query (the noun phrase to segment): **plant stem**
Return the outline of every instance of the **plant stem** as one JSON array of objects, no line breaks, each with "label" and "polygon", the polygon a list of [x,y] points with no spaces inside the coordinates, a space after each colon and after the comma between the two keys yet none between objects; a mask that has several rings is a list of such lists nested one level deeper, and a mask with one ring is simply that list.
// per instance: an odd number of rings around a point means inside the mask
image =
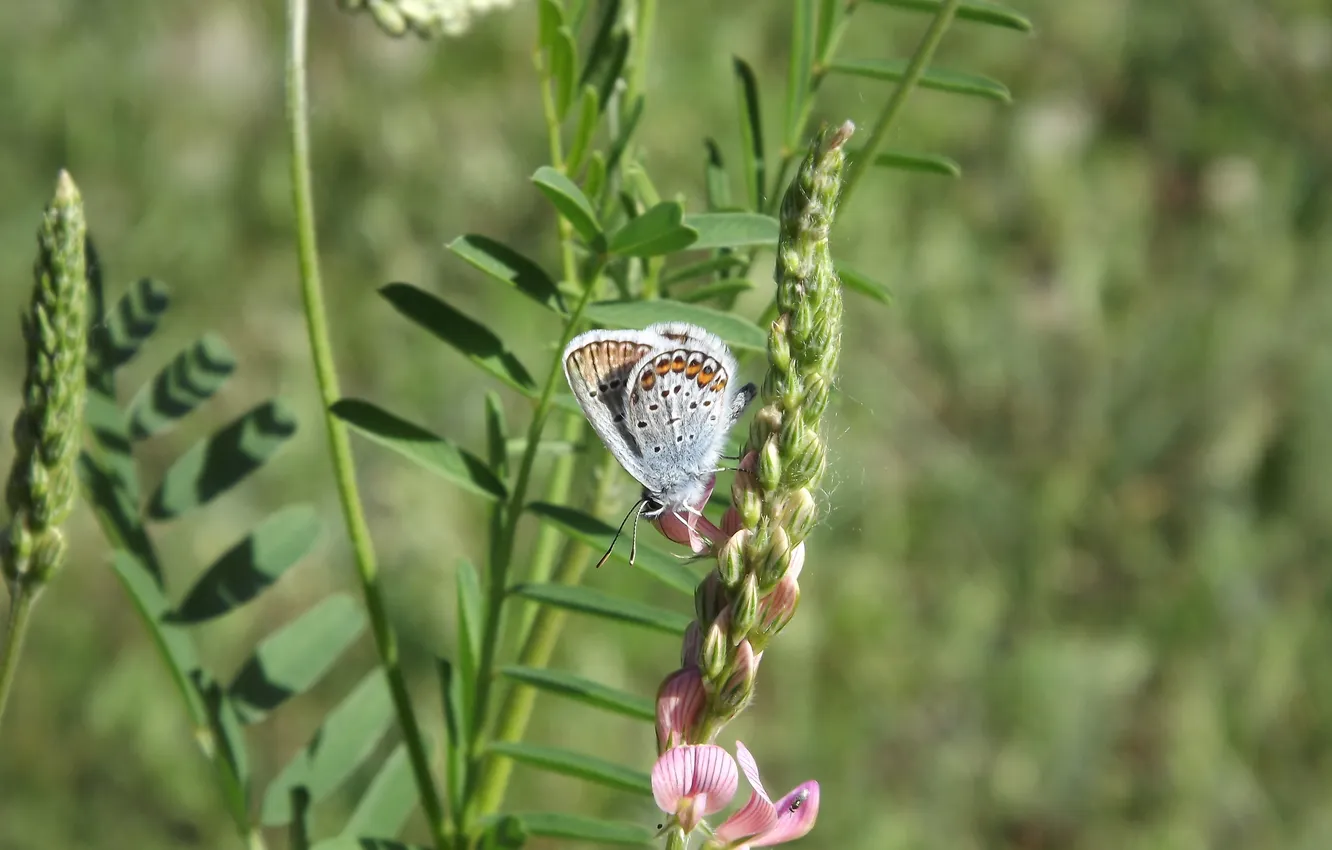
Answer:
[{"label": "plant stem", "polygon": [[[543,605],[537,612],[516,663],[520,666],[542,668],[548,665],[565,618],[564,611]],[[537,691],[529,686],[513,684],[509,689],[499,711],[494,738],[499,741],[516,741],[522,739],[531,716]],[[487,761],[476,795],[480,812],[487,813],[497,809],[503,799],[512,767],[511,759],[503,757],[493,757]],[[585,544],[569,541],[559,565],[551,578],[555,584],[577,585],[587,566],[589,551]],[[598,484],[590,506],[593,516],[602,513],[614,480],[615,460],[607,452],[602,461]]]},{"label": "plant stem", "polygon": [[[529,426],[525,448],[505,513],[505,521],[489,572],[481,655],[478,666],[475,700],[472,713],[473,725],[469,756],[469,777],[475,775],[475,767],[479,764],[499,640],[504,601],[507,595],[508,577],[512,563],[518,525],[522,516],[532,471],[543,430],[551,409],[554,390],[563,373],[563,366],[558,355],[553,360]],[[590,271],[588,281],[575,309],[569,318],[556,349],[561,352],[573,336],[586,306],[590,301],[605,258],[601,256]],[[469,790],[468,815],[464,820],[468,833],[479,811],[476,807],[476,797]]]},{"label": "plant stem", "polygon": [[19,659],[26,635],[31,610],[35,601],[35,594],[30,593],[27,588],[16,582],[11,588],[12,594],[9,615],[4,638],[3,654],[0,658],[0,721],[2,721],[9,693],[14,680]]},{"label": "plant stem", "polygon": [[916,86],[953,18],[961,0],[944,0],[909,62],[906,72],[880,113],[865,143],[850,161],[841,193],[841,204],[844,209],[866,169],[872,165],[876,153],[911,92]]},{"label": "plant stem", "polygon": [[286,73],[286,113],[291,159],[292,190],[302,297],[337,489],[379,660],[387,678],[398,721],[410,759],[419,797],[437,850],[445,850],[447,843],[443,810],[430,769],[426,747],[414,713],[398,654],[396,638],[386,612],[372,542],[355,482],[355,471],[347,428],[330,413],[340,394],[319,273],[310,168],[306,67],[308,0],[288,0],[288,51]]}]

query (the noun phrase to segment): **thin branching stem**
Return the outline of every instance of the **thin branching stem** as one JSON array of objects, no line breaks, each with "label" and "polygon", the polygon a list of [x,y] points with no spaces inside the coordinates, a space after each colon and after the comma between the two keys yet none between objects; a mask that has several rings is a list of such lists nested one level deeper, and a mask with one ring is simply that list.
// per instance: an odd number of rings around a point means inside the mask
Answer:
[{"label": "thin branching stem", "polygon": [[866,142],[849,163],[841,196],[841,203],[844,210],[866,170],[871,166],[878,151],[911,92],[917,85],[954,17],[961,0],[944,0],[918,45],[909,63],[905,74],[884,106],[871,129]]},{"label": "thin branching stem", "polygon": [[399,725],[409,757],[422,807],[429,822],[436,850],[447,850],[444,814],[431,771],[425,742],[411,705],[410,696],[400,664],[395,634],[389,621],[378,576],[373,545],[356,486],[354,464],[347,429],[330,411],[340,396],[320,278],[310,165],[306,64],[308,17],[308,0],[288,0],[288,51],[286,73],[286,119],[290,147],[293,202],[302,298],[335,479],[360,584],[381,666],[385,671]]}]

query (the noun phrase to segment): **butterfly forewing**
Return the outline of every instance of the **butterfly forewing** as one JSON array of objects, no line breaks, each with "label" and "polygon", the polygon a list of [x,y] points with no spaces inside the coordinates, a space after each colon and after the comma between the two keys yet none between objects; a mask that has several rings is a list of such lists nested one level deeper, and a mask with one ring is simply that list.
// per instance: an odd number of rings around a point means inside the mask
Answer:
[{"label": "butterfly forewing", "polygon": [[564,355],[564,368],[567,381],[598,436],[630,474],[643,483],[646,473],[639,459],[641,455],[636,438],[627,424],[626,401],[628,397],[627,388],[635,366],[661,344],[660,338],[643,332],[607,331],[592,331],[581,335],[571,342]]}]

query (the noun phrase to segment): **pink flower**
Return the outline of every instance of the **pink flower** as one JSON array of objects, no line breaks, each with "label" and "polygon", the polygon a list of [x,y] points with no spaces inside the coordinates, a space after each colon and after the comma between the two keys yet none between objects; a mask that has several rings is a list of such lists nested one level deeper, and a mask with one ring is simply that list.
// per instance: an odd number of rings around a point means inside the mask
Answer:
[{"label": "pink flower", "polygon": [[688,546],[694,554],[701,554],[709,549],[708,541],[716,542],[725,539],[724,532],[703,515],[703,509],[707,504],[715,485],[715,475],[709,482],[700,498],[684,507],[681,511],[663,513],[652,521],[661,533],[673,542]]},{"label": "pink flower", "polygon": [[[736,762],[723,748],[713,745],[691,745],[673,748],[660,756],[652,771],[652,785],[655,799],[660,808],[675,819],[686,833],[691,832],[704,817],[725,807],[733,797],[738,785]],[[815,781],[805,782],[773,804],[762,785],[755,761],[746,747],[738,741],[736,747],[739,764],[753,789],[750,800],[716,829],[706,846],[715,850],[745,850],[776,845],[804,837],[814,826],[819,806],[819,784]]]},{"label": "pink flower", "polygon": [[819,807],[819,784],[815,781],[809,781],[801,784],[774,804],[769,798],[760,780],[757,766],[752,756],[743,743],[736,741],[738,762],[753,790],[749,801],[722,824],[715,832],[709,845],[737,850],[771,846],[795,840],[807,834],[814,827]]},{"label": "pink flower", "polygon": [[652,770],[651,782],[656,803],[667,814],[673,816],[685,833],[691,832],[703,818],[724,808],[735,794],[738,784],[738,775],[735,760],[722,748],[715,745],[685,745],[668,750],[659,757]]}]

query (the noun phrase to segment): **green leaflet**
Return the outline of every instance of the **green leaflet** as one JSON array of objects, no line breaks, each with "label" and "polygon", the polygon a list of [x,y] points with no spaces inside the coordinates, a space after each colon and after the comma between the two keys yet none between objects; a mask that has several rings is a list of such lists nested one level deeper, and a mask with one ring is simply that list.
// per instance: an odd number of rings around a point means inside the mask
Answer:
[{"label": "green leaflet", "polygon": [[236,705],[241,720],[246,723],[255,723],[291,697],[304,692],[319,680],[364,628],[365,616],[358,605],[347,595],[338,594],[327,598],[264,640],[237,674],[227,689],[228,695]]},{"label": "green leaflet", "polygon": [[274,400],[259,405],[212,435],[191,447],[172,464],[150,501],[147,511],[149,517],[158,520],[170,520],[211,501],[237,484],[264,464],[296,432],[296,422],[289,408],[279,401]]}]

